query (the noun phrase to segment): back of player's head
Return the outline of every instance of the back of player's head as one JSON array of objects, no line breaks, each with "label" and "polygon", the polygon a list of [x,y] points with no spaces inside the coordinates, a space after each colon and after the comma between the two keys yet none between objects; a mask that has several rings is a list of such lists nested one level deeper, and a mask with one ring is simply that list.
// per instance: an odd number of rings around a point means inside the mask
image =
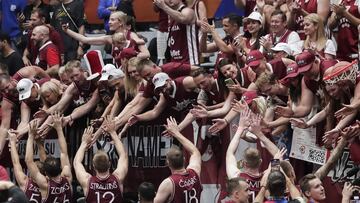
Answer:
[{"label": "back of player's head", "polygon": [[184,159],[182,150],[177,146],[175,145],[173,145],[169,150],[166,155],[169,166],[171,168],[177,170],[175,169],[180,169],[184,167]]},{"label": "back of player's head", "polygon": [[93,165],[96,171],[100,173],[104,173],[108,171],[110,167],[110,163],[109,158],[106,152],[105,152],[101,150],[97,151],[93,158]]},{"label": "back of player's head", "polygon": [[37,166],[41,174],[45,175],[46,173],[44,169],[44,163],[40,161],[35,161],[35,163]]},{"label": "back of player's head", "polygon": [[140,184],[138,188],[138,191],[140,202],[143,200],[144,201],[153,201],[154,198],[156,194],[155,188],[153,184],[149,182],[144,182]]},{"label": "back of player's head", "polygon": [[294,168],[292,166],[289,161],[280,161],[280,165],[287,177],[291,178],[295,178]]},{"label": "back of player's head", "polygon": [[43,164],[43,166],[45,173],[48,177],[55,177],[61,174],[62,171],[61,166],[59,159],[50,156],[46,158]]},{"label": "back of player's head", "polygon": [[271,171],[268,177],[268,181],[267,186],[271,196],[280,197],[284,196],[286,189],[286,180],[284,174],[279,170],[275,170]]},{"label": "back of player's head", "polygon": [[237,177],[227,180],[226,187],[227,193],[231,196],[234,192],[239,190],[241,186],[240,183],[242,181],[246,182],[243,178],[239,177]]},{"label": "back of player's head", "polygon": [[147,59],[142,59],[138,61],[136,69],[138,73],[141,73],[145,66],[153,66],[155,65],[150,59],[146,58]]},{"label": "back of player's head", "polygon": [[259,151],[255,148],[250,148],[249,146],[244,152],[244,161],[246,162],[246,166],[250,168],[255,169],[259,167],[261,163],[261,155]]}]

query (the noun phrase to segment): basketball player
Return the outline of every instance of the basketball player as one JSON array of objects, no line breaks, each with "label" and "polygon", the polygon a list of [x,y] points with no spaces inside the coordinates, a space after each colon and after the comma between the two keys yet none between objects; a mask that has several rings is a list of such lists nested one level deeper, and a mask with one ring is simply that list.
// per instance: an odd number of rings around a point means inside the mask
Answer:
[{"label": "basketball player", "polygon": [[92,176],[91,174],[87,173],[82,163],[87,146],[90,142],[93,130],[92,126],[86,129],[82,138],[82,142],[78,150],[74,159],[74,167],[77,178],[84,191],[87,203],[119,203],[123,202],[122,194],[123,192],[123,182],[128,170],[128,156],[122,143],[117,135],[115,128],[115,121],[114,121],[108,117],[104,120],[103,130],[110,134],[113,140],[119,158],[117,166],[113,173],[110,173],[110,163],[108,155],[104,151],[98,150],[93,158],[93,164],[96,175]]},{"label": "basketball player", "polygon": [[184,157],[181,149],[177,147],[173,146],[168,152],[166,157],[168,165],[171,171],[172,175],[164,180],[160,185],[156,194],[154,201],[156,203],[172,202],[174,203],[195,202],[199,202],[202,189],[200,181],[201,163],[201,155],[197,148],[194,145],[194,144],[184,137],[179,131],[178,126],[174,118],[171,117],[167,119],[167,123],[166,128],[169,134],[177,139],[182,145],[184,150],[188,151],[190,154],[189,164],[185,169],[184,162]]},{"label": "basketball player", "polygon": [[34,154],[33,145],[34,139],[37,135],[37,128],[38,123],[36,119],[29,123],[29,134],[26,149],[25,161],[29,170],[31,176],[34,181],[38,184],[39,188],[42,198],[42,203],[65,202],[72,202],[72,186],[71,188],[72,177],[71,168],[68,155],[66,141],[62,129],[62,117],[57,113],[52,115],[53,122],[52,126],[56,131],[58,135],[58,140],[60,148],[60,164],[59,160],[53,157],[47,157],[44,162],[45,175],[41,174],[37,166],[34,161],[33,152]]}]

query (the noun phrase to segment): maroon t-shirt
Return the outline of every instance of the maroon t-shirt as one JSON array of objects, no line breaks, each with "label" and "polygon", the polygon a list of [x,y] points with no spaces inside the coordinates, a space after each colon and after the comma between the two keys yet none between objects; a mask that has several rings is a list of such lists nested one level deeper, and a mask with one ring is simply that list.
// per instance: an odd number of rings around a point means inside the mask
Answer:
[{"label": "maroon t-shirt", "polygon": [[[170,78],[174,79],[178,77],[191,75],[190,74],[191,70],[191,66],[189,64],[185,63],[170,62],[160,66],[163,72],[168,74]],[[155,87],[152,82],[148,82],[143,89],[144,92],[143,95],[146,98],[151,98],[155,96],[154,91],[154,87]]]},{"label": "maroon t-shirt", "polygon": [[75,88],[78,90],[77,94],[73,97],[73,103],[74,101],[75,106],[79,106],[87,102],[91,97],[93,93],[97,88],[98,87],[96,83],[96,82],[85,80],[83,84],[79,85],[81,84],[77,81],[74,81]]},{"label": "maroon t-shirt", "polygon": [[[63,54],[64,52],[64,44],[61,35],[51,26],[46,26],[49,27],[50,32],[49,33],[49,38],[55,45],[58,49],[60,54]],[[31,39],[32,31],[32,29],[29,33],[28,31],[28,41],[27,48],[31,56],[30,60],[32,64],[35,64],[35,61],[39,51],[38,47],[36,47],[34,40]]]},{"label": "maroon t-shirt", "polygon": [[[198,31],[198,27],[194,24],[183,24],[171,19],[170,21],[169,28],[168,44],[170,51],[171,58],[171,62],[181,62],[188,63],[194,65],[199,64],[199,55],[200,51],[199,50]],[[179,12],[187,6],[183,5],[178,10]]]},{"label": "maroon t-shirt", "polygon": [[172,97],[172,95],[164,95],[167,101],[168,105],[169,106],[174,110],[178,112],[186,112],[192,107],[191,105],[196,103],[197,98],[198,96],[198,92],[192,91],[191,92],[187,91],[186,90],[183,84],[183,81],[185,77],[180,77],[173,80],[173,81],[176,87],[174,87],[175,93]]},{"label": "maroon t-shirt", "polygon": [[239,177],[240,177],[246,180],[246,181],[249,185],[249,190],[251,191],[251,195],[249,197],[249,202],[253,202],[254,201],[256,196],[260,190],[261,188],[260,182],[263,174],[262,174],[258,176],[254,176],[245,172],[241,172],[240,174],[239,172]]},{"label": "maroon t-shirt", "polygon": [[38,185],[30,178],[29,178],[26,184],[26,186],[24,192],[25,194],[28,198],[30,202],[36,202],[40,203],[41,201],[42,200],[40,191]]},{"label": "maroon t-shirt", "polygon": [[280,80],[280,79],[284,78],[287,74],[286,68],[287,69],[286,65],[283,63],[282,58],[277,58],[275,59],[274,59],[268,62],[268,64],[270,64],[272,68],[273,72],[274,76],[275,74],[276,79]]},{"label": "maroon t-shirt", "polygon": [[[339,21],[337,39],[337,58],[340,60],[345,60],[350,62],[355,59],[350,57],[351,54],[358,54],[358,32],[357,27],[352,24],[349,20],[344,17],[342,17]],[[356,6],[355,4],[355,0],[347,1],[342,0],[340,4],[344,5],[347,9],[347,11],[355,17],[360,19],[360,15],[357,4]]]},{"label": "maroon t-shirt", "polygon": [[173,191],[172,196],[170,200],[173,203],[200,202],[200,197],[202,190],[202,188],[199,177],[196,172],[192,169],[187,169],[185,174],[173,174],[169,177],[173,184]]},{"label": "maroon t-shirt", "polygon": [[320,87],[324,73],[326,70],[332,66],[334,66],[337,62],[337,60],[329,59],[331,60],[322,60],[320,63],[320,80],[318,81],[312,79],[305,76],[303,78],[306,86],[315,94],[317,93],[317,91]]},{"label": "maroon t-shirt", "polygon": [[39,48],[38,56],[37,57],[35,61],[35,64],[45,70],[49,69],[47,68],[56,65],[60,65],[61,60],[59,51],[55,44],[54,45],[51,41],[47,41],[44,45]]},{"label": "maroon t-shirt", "polygon": [[121,203],[122,201],[122,186],[114,175],[110,174],[107,178],[102,179],[96,176],[92,176],[89,180],[88,193],[86,196],[86,202],[89,203]]},{"label": "maroon t-shirt", "polygon": [[68,180],[64,177],[61,177],[61,180],[58,182],[54,180],[50,179],[49,178],[48,185],[48,193],[46,198],[43,198],[43,203],[65,202],[69,202],[69,203],[73,202],[72,197],[72,190],[71,185]]}]

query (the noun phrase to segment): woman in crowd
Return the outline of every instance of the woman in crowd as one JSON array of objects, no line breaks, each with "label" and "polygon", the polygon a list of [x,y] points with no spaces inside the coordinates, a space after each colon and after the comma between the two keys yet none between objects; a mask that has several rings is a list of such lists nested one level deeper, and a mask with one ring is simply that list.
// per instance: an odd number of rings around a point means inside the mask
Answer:
[{"label": "woman in crowd", "polygon": [[306,37],[306,38],[303,45],[303,50],[308,49],[314,50],[317,54],[323,58],[330,59],[334,59],[336,56],[336,49],[332,40],[328,39],[327,38],[325,34],[324,23],[320,16],[317,14],[313,13],[304,17],[304,30]]}]

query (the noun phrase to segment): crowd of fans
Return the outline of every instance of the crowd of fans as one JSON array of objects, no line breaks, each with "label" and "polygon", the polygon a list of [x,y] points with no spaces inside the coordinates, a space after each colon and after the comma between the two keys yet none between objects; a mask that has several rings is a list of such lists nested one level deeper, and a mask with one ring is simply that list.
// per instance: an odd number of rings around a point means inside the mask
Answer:
[{"label": "crowd of fans", "polygon": [[[134,13],[131,0],[99,0],[98,15],[104,22],[105,35],[86,36],[83,0],[50,0],[49,5],[39,0],[0,0],[1,21],[0,44],[0,85],[1,99],[0,152],[0,202],[89,202],[93,203],[132,202],[174,202],[178,203],[219,202],[235,203],[258,202],[343,203],[360,201],[360,178],[359,174],[360,132],[359,110],[360,106],[360,78],[358,73],[360,8],[359,0],[234,0],[234,4],[244,11],[244,17],[230,13],[220,20],[225,36],[218,32],[212,19],[207,19],[207,6],[202,0],[153,0],[154,9],[159,15],[155,47],[147,47],[145,38],[136,33]],[[89,45],[104,45],[112,57],[112,62],[105,64],[100,50],[88,51]],[[214,53],[216,58],[211,67],[207,61],[208,53]],[[216,191],[207,188],[210,183],[216,185]]]}]

